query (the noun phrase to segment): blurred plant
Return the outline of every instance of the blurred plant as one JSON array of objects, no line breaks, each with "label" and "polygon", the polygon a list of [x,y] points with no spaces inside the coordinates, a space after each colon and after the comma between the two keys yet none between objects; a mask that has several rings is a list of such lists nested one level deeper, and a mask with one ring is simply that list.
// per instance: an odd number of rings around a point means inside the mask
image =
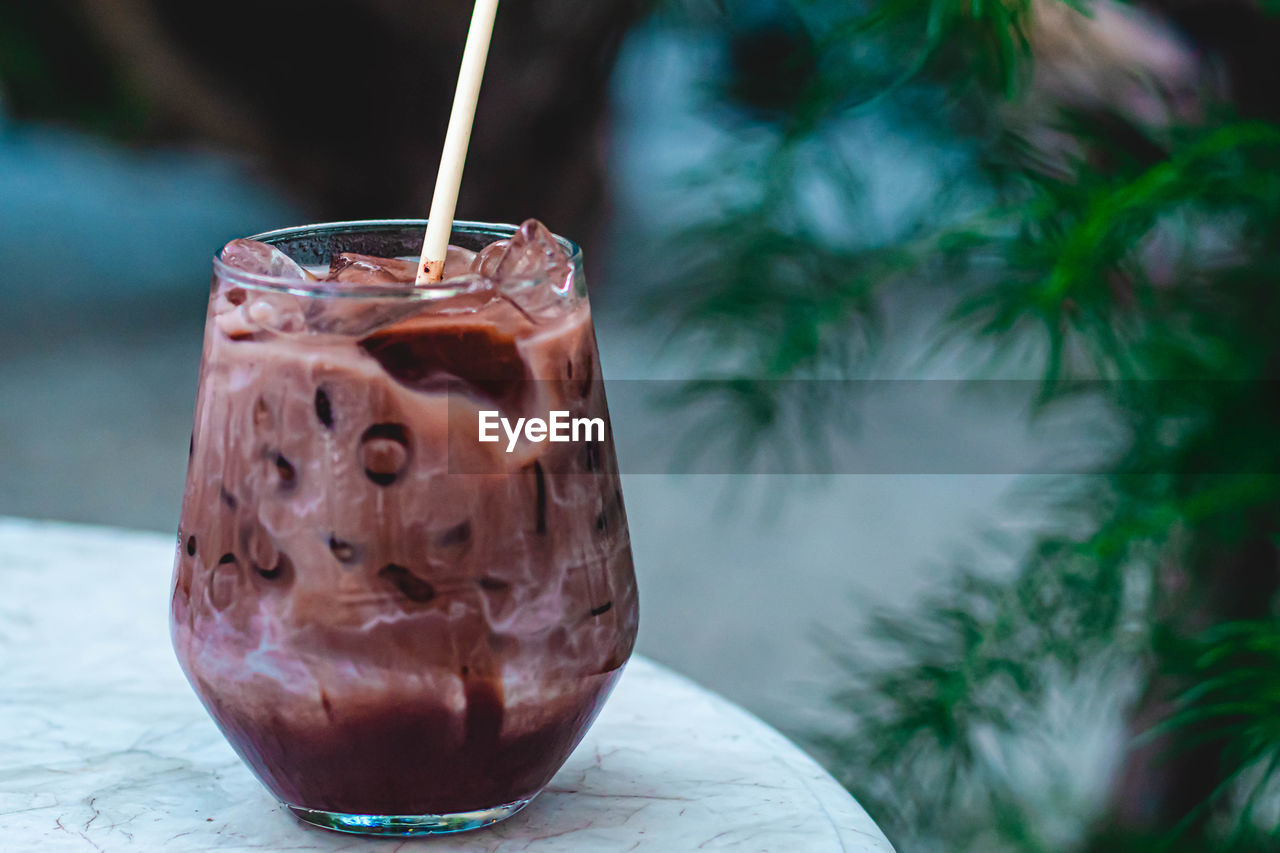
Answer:
[{"label": "blurred plant", "polygon": [[95,44],[81,19],[63,2],[44,3],[0,5],[0,113],[11,112],[20,117],[52,118],[63,121],[73,121],[90,130],[118,137],[130,137],[143,131],[152,119],[143,99],[122,78]]},{"label": "blurred plant", "polygon": [[[1080,6],[1055,0],[890,0],[873,8],[816,0],[718,5],[729,39],[763,30],[785,33],[789,51],[729,50],[732,79],[718,91],[735,140],[692,185],[725,194],[698,226],[664,238],[677,247],[682,281],[699,281],[695,299],[662,297],[660,305],[689,337],[711,343],[710,376],[791,379],[857,374],[873,346],[885,290],[909,282],[946,282],[959,301],[944,333],[1038,368],[1040,408],[1085,395],[1105,403],[1126,436],[1097,476],[1065,481],[1052,518],[1006,577],[986,570],[982,559],[958,566],[945,590],[904,612],[877,617],[871,653],[843,652],[848,638],[832,638],[848,681],[834,699],[849,725],[816,740],[832,768],[906,850],[1269,850],[1280,846],[1280,628],[1274,613],[1280,582],[1280,189],[1280,127],[1273,112],[1217,94],[1212,72],[1159,21],[1111,4]],[[932,221],[886,236],[851,235],[837,224],[867,221],[861,174],[840,139],[848,121],[869,109],[918,134],[927,129],[976,151],[968,196],[990,200],[975,211],[939,198]],[[1018,784],[1009,743],[1030,755],[1065,684],[1086,695],[1090,684],[1124,711],[1132,741],[1102,802],[1040,801]],[[801,404],[769,395],[824,383],[738,382],[743,410],[775,412]],[[762,432],[785,418],[746,419]],[[1272,27],[1259,11],[1249,26]]]}]

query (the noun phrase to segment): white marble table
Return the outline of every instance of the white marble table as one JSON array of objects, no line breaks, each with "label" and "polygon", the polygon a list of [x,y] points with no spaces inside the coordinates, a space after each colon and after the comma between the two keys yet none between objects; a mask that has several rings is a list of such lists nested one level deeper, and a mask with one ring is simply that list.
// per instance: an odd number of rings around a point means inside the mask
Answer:
[{"label": "white marble table", "polygon": [[634,658],[600,719],[545,793],[521,814],[491,829],[455,836],[398,841],[364,839],[305,826],[276,804],[227,746],[182,678],[169,646],[166,618],[172,543],[166,536],[0,518],[0,850],[21,851],[412,851],[656,851],[893,851],[859,805],[823,770],[777,732],[726,701],[643,658]]}]

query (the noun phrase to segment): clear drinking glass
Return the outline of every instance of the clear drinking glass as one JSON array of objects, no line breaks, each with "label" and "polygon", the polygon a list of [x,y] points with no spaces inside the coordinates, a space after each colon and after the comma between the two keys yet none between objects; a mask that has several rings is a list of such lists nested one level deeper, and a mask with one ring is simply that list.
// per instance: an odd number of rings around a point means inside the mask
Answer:
[{"label": "clear drinking glass", "polygon": [[[569,256],[568,276],[540,274],[495,286],[478,274],[425,289],[398,283],[355,286],[248,274],[216,257],[174,576],[171,616],[174,646],[188,679],[225,736],[266,787],[303,820],[333,829],[372,834],[446,833],[485,826],[518,812],[547,784],[593,721],[632,651],[637,625],[637,600],[628,533],[579,249],[560,239]],[[415,256],[426,224],[421,220],[310,225],[257,236],[310,269],[346,251],[393,258]],[[604,426],[562,442],[479,440],[478,419],[483,411],[497,411],[512,421],[561,411]],[[451,242],[472,251],[514,234],[511,226],[457,223]]]}]

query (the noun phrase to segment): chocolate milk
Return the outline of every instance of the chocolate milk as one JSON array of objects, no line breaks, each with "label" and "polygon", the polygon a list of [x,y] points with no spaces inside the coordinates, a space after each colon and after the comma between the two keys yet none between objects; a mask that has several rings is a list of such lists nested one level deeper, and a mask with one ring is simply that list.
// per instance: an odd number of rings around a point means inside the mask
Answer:
[{"label": "chocolate milk", "polygon": [[200,698],[237,751],[281,802],[306,809],[357,815],[440,815],[490,808],[529,800],[548,782],[590,725],[633,649],[638,605],[612,436],[598,442],[487,444],[477,441],[478,412],[495,409],[513,420],[560,410],[608,420],[590,311],[564,249],[533,221],[510,238],[475,252],[452,247],[443,284],[420,292],[411,287],[417,262],[338,252],[311,273],[266,244],[237,241],[224,250],[212,288],[174,579],[171,626],[179,660]]}]

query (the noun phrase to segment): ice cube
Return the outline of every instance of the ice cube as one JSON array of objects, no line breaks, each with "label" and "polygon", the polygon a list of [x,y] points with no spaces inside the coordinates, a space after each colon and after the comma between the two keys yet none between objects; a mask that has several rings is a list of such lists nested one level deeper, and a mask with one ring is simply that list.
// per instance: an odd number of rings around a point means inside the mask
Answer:
[{"label": "ice cube", "polygon": [[342,299],[315,301],[307,307],[307,325],[314,332],[364,337],[382,328],[400,323],[422,314],[443,315],[475,313],[484,309],[497,299],[494,284],[480,279],[460,282],[456,280],[447,283],[449,293],[439,301],[425,300],[408,300],[396,297],[365,299]]},{"label": "ice cube", "polygon": [[273,332],[294,333],[302,331],[305,327],[305,319],[303,310],[297,298],[286,294],[264,294],[258,295],[244,307],[249,320],[264,330]]},{"label": "ice cube", "polygon": [[315,277],[303,268],[285,253],[273,246],[250,240],[238,239],[226,244],[221,253],[221,259],[224,264],[247,273],[275,278],[309,280],[314,281]]},{"label": "ice cube", "polygon": [[403,321],[427,310],[422,303],[398,300],[379,300],[369,302],[344,300],[318,301],[309,304],[307,311],[307,325],[310,330],[317,333],[350,335],[361,337],[373,332],[381,327]]},{"label": "ice cube", "polygon": [[287,293],[255,292],[247,296],[242,292],[237,299],[228,298],[228,294],[221,294],[214,305],[215,323],[221,331],[233,340],[257,339],[262,333],[277,334],[294,334],[304,331],[306,327],[304,310],[298,298]]},{"label": "ice cube", "polygon": [[[308,322],[310,330],[318,332],[363,336],[382,326],[403,320],[424,310],[421,304],[390,299],[369,302],[337,300],[331,302],[317,301],[308,307]],[[358,285],[383,285],[411,284],[415,279],[417,262],[413,260],[378,257],[349,252],[339,254],[332,259],[326,280]]]},{"label": "ice cube", "polygon": [[332,259],[327,280],[357,284],[380,285],[412,282],[416,279],[417,262],[413,260],[384,258],[352,253],[342,253]]},{"label": "ice cube", "polygon": [[[327,280],[359,284],[379,285],[413,283],[416,279],[419,260],[410,258],[386,258],[343,252],[332,260]],[[449,279],[467,275],[472,272],[475,257],[475,253],[457,246],[449,246],[446,258],[445,278]]]},{"label": "ice cube", "polygon": [[492,264],[492,278],[501,282],[528,280],[548,282],[560,294],[567,294],[572,289],[572,267],[568,255],[546,226],[534,218],[523,223],[504,248],[494,264],[492,257],[476,259],[482,264]]},{"label": "ice cube", "polygon": [[473,273],[477,256],[475,252],[461,247],[450,245],[447,251],[444,275],[445,280],[464,276]]},{"label": "ice cube", "polygon": [[474,263],[474,270],[479,274],[490,280],[496,280],[498,275],[498,267],[502,260],[511,241],[506,239],[496,241],[488,245],[477,254]]}]

